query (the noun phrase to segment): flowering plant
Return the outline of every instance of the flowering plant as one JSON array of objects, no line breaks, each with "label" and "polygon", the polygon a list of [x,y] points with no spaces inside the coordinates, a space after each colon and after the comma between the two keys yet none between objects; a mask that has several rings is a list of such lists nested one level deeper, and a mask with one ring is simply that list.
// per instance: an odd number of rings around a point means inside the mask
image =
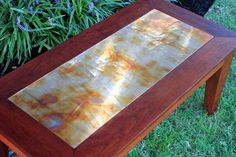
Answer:
[{"label": "flowering plant", "polygon": [[0,73],[3,74],[8,70],[9,72],[9,67],[21,65],[38,53],[46,51],[84,30],[105,18],[111,15],[120,9],[134,1],[135,0],[20,0],[16,1],[12,0],[0,0],[0,14],[1,18],[0,23]]}]

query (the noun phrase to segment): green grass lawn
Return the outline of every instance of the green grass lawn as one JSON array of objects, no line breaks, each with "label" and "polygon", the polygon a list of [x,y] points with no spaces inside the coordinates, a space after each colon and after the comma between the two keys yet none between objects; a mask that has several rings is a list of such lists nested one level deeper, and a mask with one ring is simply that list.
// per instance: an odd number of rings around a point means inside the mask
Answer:
[{"label": "green grass lawn", "polygon": [[[170,156],[184,157],[236,157],[236,57],[235,55],[230,71],[217,112],[212,116],[207,116],[207,111],[203,103],[204,91],[204,87],[200,88],[173,113],[150,133],[149,135],[128,153],[127,157],[172,157]],[[236,0],[217,0],[205,17],[210,20],[223,25],[228,28],[236,31]]]}]

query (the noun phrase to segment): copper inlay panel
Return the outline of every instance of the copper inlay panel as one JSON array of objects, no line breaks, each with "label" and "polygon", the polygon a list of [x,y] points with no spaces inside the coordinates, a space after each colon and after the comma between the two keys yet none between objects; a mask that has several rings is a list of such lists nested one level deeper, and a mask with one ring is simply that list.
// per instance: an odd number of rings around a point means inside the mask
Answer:
[{"label": "copper inlay panel", "polygon": [[212,36],[187,24],[156,10],[153,10],[84,52],[54,70],[20,91],[9,98],[9,100],[50,130],[74,148],[76,147],[113,117],[161,79],[164,76],[180,64],[212,38]]}]

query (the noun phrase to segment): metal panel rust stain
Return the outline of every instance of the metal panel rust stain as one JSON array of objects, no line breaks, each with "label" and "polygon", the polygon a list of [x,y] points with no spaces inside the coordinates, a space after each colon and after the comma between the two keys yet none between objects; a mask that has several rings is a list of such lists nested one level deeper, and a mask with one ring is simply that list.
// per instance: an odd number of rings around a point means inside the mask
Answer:
[{"label": "metal panel rust stain", "polygon": [[51,72],[12,96],[8,99],[11,101],[74,148],[76,147],[104,124],[156,83],[164,76],[170,72],[181,63],[212,38],[212,36],[163,13],[156,10],[153,10],[142,17],[102,41],[71,60],[60,66]]}]

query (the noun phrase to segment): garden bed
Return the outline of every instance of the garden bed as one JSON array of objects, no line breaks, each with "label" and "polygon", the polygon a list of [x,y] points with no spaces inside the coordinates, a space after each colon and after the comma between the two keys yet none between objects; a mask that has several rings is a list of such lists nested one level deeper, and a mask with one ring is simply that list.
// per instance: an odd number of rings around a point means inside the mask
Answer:
[{"label": "garden bed", "polygon": [[2,18],[0,22],[0,61],[0,74],[3,75],[13,70],[31,59],[63,42],[73,36],[88,28],[96,23],[113,14],[122,8],[132,3],[135,0],[92,0],[86,1],[82,0],[74,1],[68,0],[40,1],[36,0],[24,1],[16,1],[2,0],[0,3],[0,14]]}]

